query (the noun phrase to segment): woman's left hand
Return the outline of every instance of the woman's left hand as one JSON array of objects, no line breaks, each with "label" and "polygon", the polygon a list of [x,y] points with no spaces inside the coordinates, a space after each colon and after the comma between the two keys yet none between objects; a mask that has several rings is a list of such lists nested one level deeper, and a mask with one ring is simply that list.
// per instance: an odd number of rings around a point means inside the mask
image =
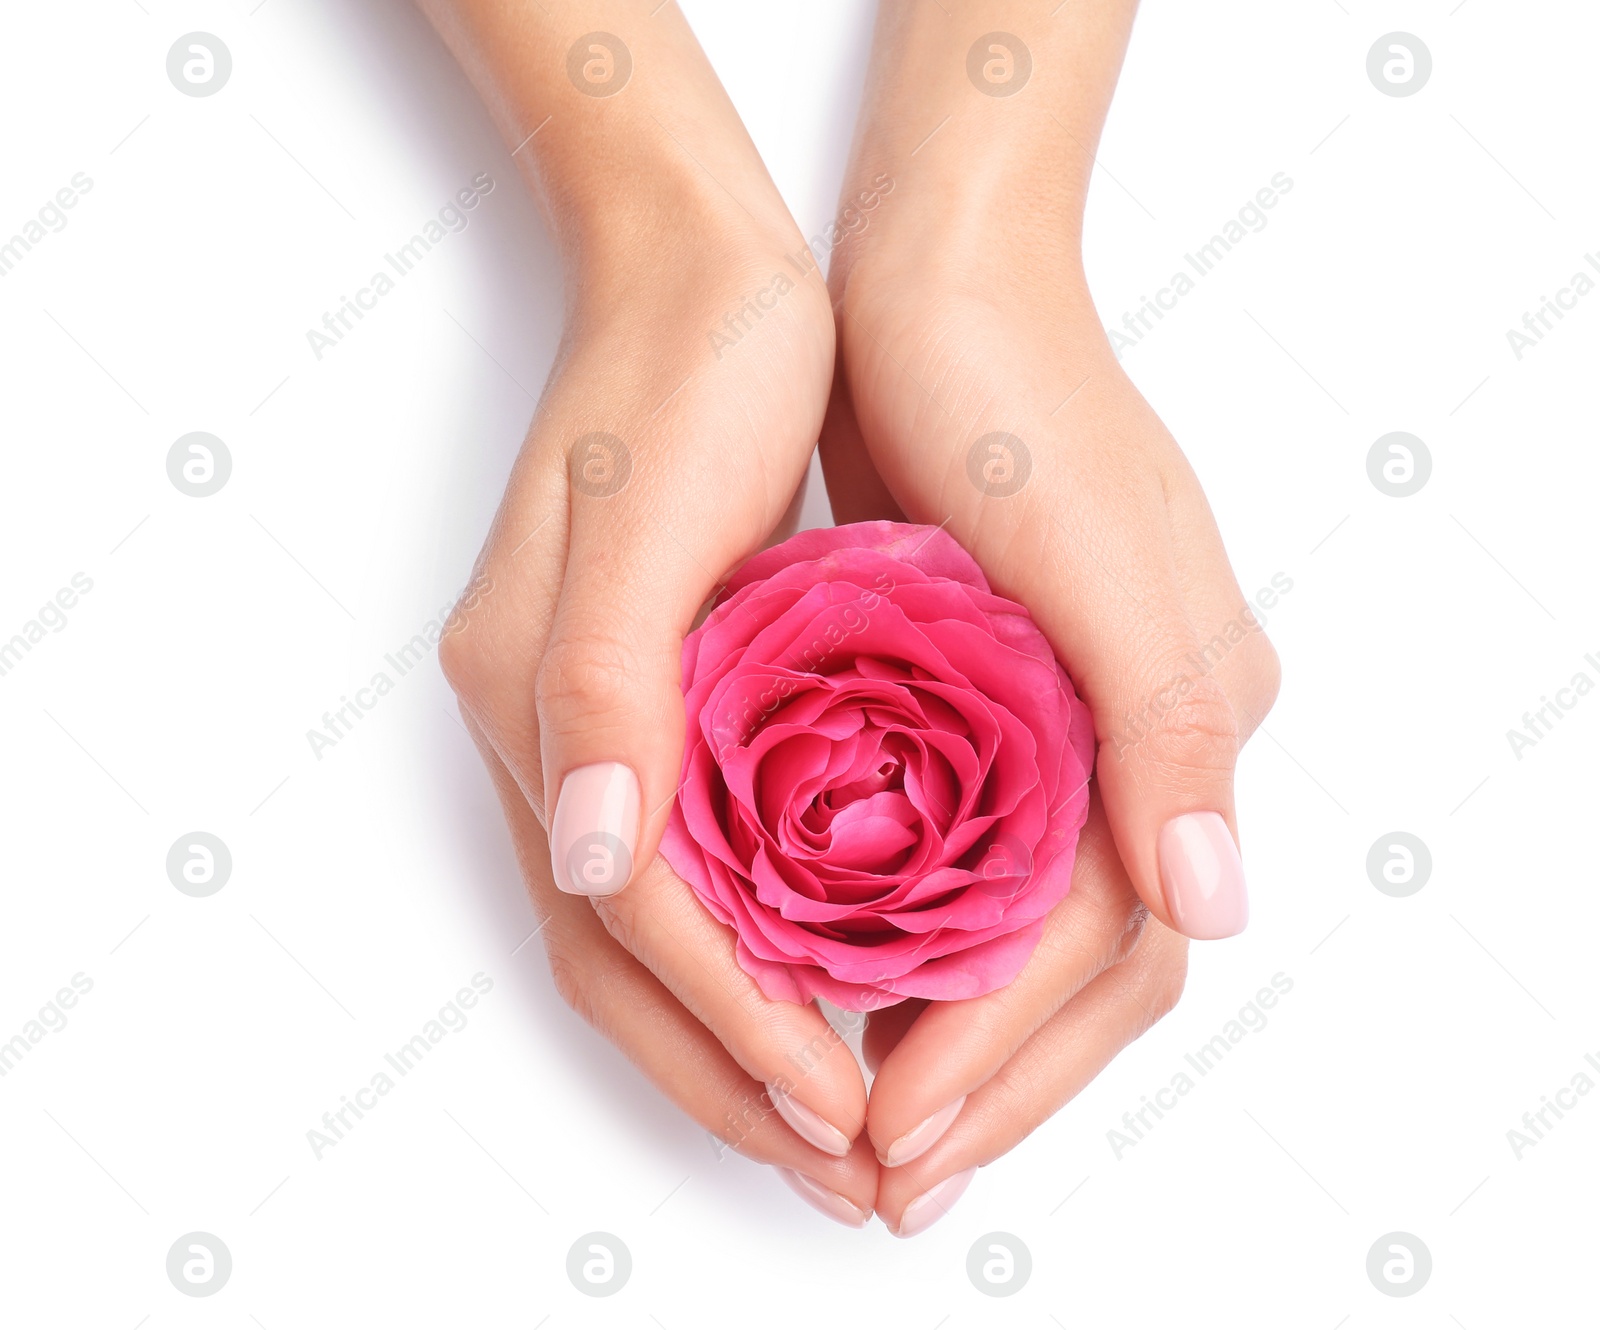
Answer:
[{"label": "woman's left hand", "polygon": [[[836,521],[888,518],[943,526],[977,559],[996,591],[1027,606],[1092,711],[1099,743],[1094,798],[1068,898],[1050,915],[1040,947],[1016,981],[984,998],[894,1007],[872,1018],[865,1043],[879,1067],[868,1106],[868,1133],[885,1167],[876,1209],[903,1236],[922,1229],[954,1201],[974,1167],[1002,1155],[1058,1109],[1176,1002],[1183,986],[1188,938],[1225,938],[1242,930],[1248,915],[1231,786],[1237,753],[1277,696],[1279,662],[1236,582],[1204,494],[1177,444],[1122,371],[1102,331],[1073,249],[1053,239],[1072,227],[1045,214],[1029,220],[987,198],[962,200],[935,150],[960,153],[964,127],[952,122],[896,181],[868,222],[835,254],[830,274],[839,336],[835,385],[820,446]],[[869,136],[858,149],[857,182],[881,179],[896,158]],[[982,189],[1008,174],[1004,153],[1038,154],[1038,144],[989,141]],[[1018,180],[1035,178],[1049,163],[1022,159],[1008,167]]]}]

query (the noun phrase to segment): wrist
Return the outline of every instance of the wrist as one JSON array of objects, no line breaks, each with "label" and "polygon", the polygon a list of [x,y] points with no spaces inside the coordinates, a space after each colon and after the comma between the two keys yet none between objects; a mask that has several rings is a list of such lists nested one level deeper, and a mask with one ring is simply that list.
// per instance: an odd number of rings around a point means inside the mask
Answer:
[{"label": "wrist", "polygon": [[[1019,145],[1014,156],[990,144],[981,168],[968,175],[915,166],[898,175],[882,159],[865,153],[846,184],[840,215],[842,237],[832,256],[828,280],[834,299],[849,307],[891,291],[927,299],[952,297],[986,302],[1011,310],[1019,320],[1048,310],[1050,319],[1098,325],[1082,261],[1081,214],[1071,201],[1047,196],[1031,185],[1049,174],[1027,145]],[[849,226],[853,199],[876,192],[881,203],[856,226]]]},{"label": "wrist", "polygon": [[1040,7],[1017,0],[981,0],[954,17],[937,6],[881,6],[870,75],[844,198],[871,179],[885,175],[896,183],[877,234],[848,237],[836,264],[835,298],[859,272],[891,265],[891,250],[914,254],[916,266],[939,286],[994,292],[1013,304],[1044,288],[1053,303],[1093,319],[1081,257],[1082,218],[1099,135],[1131,27],[1135,0],[1075,0],[1070,17],[1044,16]]},{"label": "wrist", "polygon": [[665,329],[682,320],[715,328],[727,310],[741,310],[751,300],[762,310],[781,308],[832,346],[832,312],[827,290],[796,229],[759,222],[723,195],[712,199],[692,181],[686,190],[672,189],[658,176],[647,189],[632,191],[602,216],[573,219],[562,238],[569,327],[590,332],[649,323]]},{"label": "wrist", "polygon": [[607,146],[602,163],[592,163],[576,173],[564,173],[546,157],[536,167],[535,186],[563,258],[596,279],[610,271],[634,281],[644,271],[697,259],[697,252],[684,248],[692,242],[716,251],[766,243],[778,248],[796,232],[769,182],[752,182],[748,173],[722,169],[721,180],[733,182],[726,187],[657,129],[661,142]]},{"label": "wrist", "polygon": [[544,213],[565,264],[590,281],[693,259],[695,249],[674,249],[674,244],[799,244],[793,224],[731,102],[682,15],[674,6],[617,6],[609,0],[418,0],[475,85]]}]

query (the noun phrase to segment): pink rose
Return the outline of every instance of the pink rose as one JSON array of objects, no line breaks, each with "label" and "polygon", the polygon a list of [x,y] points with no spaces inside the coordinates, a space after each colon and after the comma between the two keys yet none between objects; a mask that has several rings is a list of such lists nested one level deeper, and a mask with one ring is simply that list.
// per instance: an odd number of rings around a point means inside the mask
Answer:
[{"label": "pink rose", "polygon": [[1087,815],[1095,738],[1089,713],[1026,609],[993,593],[972,558],[941,529],[878,522],[807,531],[756,556],[733,576],[709,617],[684,642],[683,665],[687,728],[682,784],[661,851],[715,917],[735,930],[739,961],[770,998],[804,1002],[820,996],[852,1011],[888,1006],[910,997],[950,1000],[988,993],[1015,978],[1041,937],[1044,916],[1069,890],[1077,837]]}]

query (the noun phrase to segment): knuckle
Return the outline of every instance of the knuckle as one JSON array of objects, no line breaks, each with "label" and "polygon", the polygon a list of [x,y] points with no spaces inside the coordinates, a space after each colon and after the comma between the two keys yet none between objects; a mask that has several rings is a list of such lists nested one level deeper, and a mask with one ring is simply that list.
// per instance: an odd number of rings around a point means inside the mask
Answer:
[{"label": "knuckle", "polygon": [[555,988],[564,1003],[590,1025],[595,1025],[595,1011],[581,969],[576,963],[570,951],[564,946],[553,940],[547,944],[547,959]]},{"label": "knuckle", "polygon": [[1240,710],[1241,740],[1251,734],[1273,707],[1278,697],[1282,681],[1282,667],[1278,653],[1264,634],[1257,634],[1252,641],[1251,653],[1247,660],[1248,678]]},{"label": "knuckle", "polygon": [[1029,1105],[1055,1101],[1057,1097],[1053,1074],[1034,1057],[1017,1055],[1011,1058],[993,1078],[999,1093],[995,1097],[1001,1102]]},{"label": "knuckle", "polygon": [[1137,1038],[1173,1011],[1181,998],[1186,984],[1188,957],[1188,941],[1166,929],[1146,933],[1145,944],[1134,953],[1121,969],[1127,973],[1125,981],[1128,994],[1138,1005]]},{"label": "knuckle", "polygon": [[1150,915],[1148,907],[1141,901],[1136,901],[1121,920],[1121,927],[1115,939],[1106,963],[1107,968],[1119,964],[1131,956],[1143,937]]},{"label": "knuckle", "polygon": [[1080,935],[1092,940],[1097,973],[1125,960],[1139,940],[1148,911],[1129,883],[1121,875],[1108,873],[1100,890],[1095,893],[1090,914]]},{"label": "knuckle", "polygon": [[1188,952],[1186,946],[1175,949],[1174,953],[1157,966],[1153,977],[1152,1007],[1157,1020],[1162,1019],[1174,1009],[1180,1001],[1186,986]]},{"label": "knuckle", "polygon": [[461,592],[446,618],[438,644],[441,667],[452,687],[460,694],[490,657],[484,614],[477,613],[495,589],[494,578],[480,560],[471,580]]},{"label": "knuckle", "polygon": [[705,1123],[708,1131],[722,1146],[756,1162],[769,1163],[775,1160],[764,1131],[777,1113],[765,1091],[756,1096],[744,1091],[734,1091],[726,1099],[720,1120]]},{"label": "knuckle", "polygon": [[[1079,975],[1084,983],[1127,958],[1138,941],[1148,911],[1130,889],[1104,892],[1090,900],[1088,891],[1080,893],[1082,909],[1065,914],[1062,928],[1048,928],[1034,952],[1044,972],[1056,975]],[[994,995],[1001,1010],[1023,1006],[1026,999],[1012,997],[1009,985]]]},{"label": "knuckle", "polygon": [[535,697],[541,716],[558,725],[564,722],[575,724],[613,711],[628,691],[630,679],[638,677],[636,655],[620,638],[602,631],[589,631],[580,636],[566,635],[549,643],[540,663],[535,682]]},{"label": "knuckle", "polygon": [[439,663],[446,680],[458,697],[465,698],[479,691],[490,657],[483,630],[470,619],[461,616],[458,606],[448,620],[438,644]]},{"label": "knuckle", "polygon": [[1147,763],[1176,772],[1230,772],[1238,756],[1239,736],[1236,714],[1221,684],[1210,676],[1188,681],[1187,687],[1175,688],[1171,704],[1163,710],[1142,746]]},{"label": "knuckle", "polygon": [[988,995],[985,1000],[972,1005],[960,1042],[961,1054],[982,1056],[993,1050],[1019,1046],[1053,1016],[1056,1008],[1031,994],[1013,993],[1008,986]]},{"label": "knuckle", "polygon": [[552,938],[546,942],[546,954],[554,985],[563,1002],[588,1025],[612,1043],[621,1045],[619,1016],[637,996],[630,981],[631,958],[594,945],[590,942],[569,935]]},{"label": "knuckle", "polygon": [[591,905],[609,935],[631,954],[639,955],[639,938],[637,921],[633,911],[619,897],[628,894],[624,892],[612,897],[591,897]]},{"label": "knuckle", "polygon": [[1167,929],[1157,927],[1145,930],[1141,940],[1125,961],[1105,973],[1119,992],[1119,1004],[1131,1023],[1125,1043],[1131,1043],[1140,1038],[1175,1008],[1182,996],[1186,982],[1188,954],[1187,940]]}]

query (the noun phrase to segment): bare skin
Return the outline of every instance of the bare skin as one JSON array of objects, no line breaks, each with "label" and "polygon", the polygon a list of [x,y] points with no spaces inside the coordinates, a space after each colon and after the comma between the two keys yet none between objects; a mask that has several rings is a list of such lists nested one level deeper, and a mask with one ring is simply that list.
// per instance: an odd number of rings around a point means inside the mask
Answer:
[{"label": "bare skin", "polygon": [[[1187,949],[1156,872],[1156,829],[1175,813],[1216,809],[1233,828],[1232,773],[1238,750],[1276,698],[1279,665],[1263,633],[1251,628],[1208,674],[1186,663],[1245,606],[1203,494],[1176,443],[1116,363],[1085,285],[1081,256],[1082,216],[1096,145],[1132,23],[1133,0],[1075,3],[1051,19],[1040,4],[882,7],[870,81],[844,197],[887,172],[896,182],[888,202],[835,253],[830,272],[839,336],[838,368],[821,447],[836,520],[894,517],[947,526],[1003,592],[1028,605],[1093,710],[1100,739],[1095,796],[1070,895],[1052,916],[1044,942],[1016,982],[986,997],[875,1016],[866,1043],[877,1065],[867,1129],[880,1157],[916,1125],[966,1094],[955,1124],[922,1156],[884,1172],[876,1209],[896,1229],[908,1203],[950,1177],[1005,1153],[1087,1084],[1115,1054],[1168,1010],[1182,991]],[[1025,88],[1007,97],[976,92],[965,56],[977,39],[997,30],[1020,37],[1033,63]],[[1019,491],[999,498],[972,483],[968,460],[975,441],[997,431],[1023,439],[1032,472]],[[1164,710],[1149,701],[1183,675],[1191,684]],[[1136,738],[1125,718],[1159,712]]]},{"label": "bare skin", "polygon": [[[1076,0],[1051,19],[1048,5],[992,0],[957,7],[886,3],[840,217],[850,219],[824,285],[790,260],[805,244],[677,8],[522,0],[421,0],[494,114],[544,207],[567,267],[567,326],[556,364],[442,662],[502,799],[559,989],[689,1114],[749,1156],[796,1171],[834,1196],[818,1205],[847,1223],[877,1211],[895,1232],[920,1231],[954,1199],[944,1182],[1002,1155],[1066,1102],[1179,998],[1189,933],[1164,887],[1158,837],[1172,817],[1204,809],[1236,835],[1231,778],[1238,751],[1277,695],[1278,662],[1258,625],[1203,671],[1184,662],[1240,618],[1244,602],[1194,472],[1111,354],[1084,281],[1079,240],[1093,154],[1132,24],[1133,0]],[[1001,590],[1029,607],[1091,706],[1101,740],[1096,791],[1071,890],[1022,976],[1001,992],[962,1002],[904,1004],[873,1016],[866,1038],[873,1090],[815,1007],[769,1002],[736,964],[731,940],[655,853],[678,779],[683,730],[678,663],[682,638],[723,575],[779,532],[818,436],[836,520],[892,517],[947,526]],[[593,901],[555,889],[545,799],[579,766],[625,763],[640,784],[638,843],[626,891]],[[633,72],[615,96],[589,97],[567,75],[574,41],[602,29],[625,43]],[[1021,39],[1032,69],[1013,96],[985,93],[968,73],[973,43],[995,31]],[[632,474],[615,493],[573,481],[572,444],[599,430],[625,442]],[[968,457],[991,434],[1024,441],[1027,482],[1004,496],[973,481]],[[828,1127],[845,1151],[819,1149],[774,1112],[764,1087],[777,1081]],[[730,345],[711,335],[778,274],[790,287]],[[909,1158],[903,1138],[964,1095],[960,1109]]]}]

